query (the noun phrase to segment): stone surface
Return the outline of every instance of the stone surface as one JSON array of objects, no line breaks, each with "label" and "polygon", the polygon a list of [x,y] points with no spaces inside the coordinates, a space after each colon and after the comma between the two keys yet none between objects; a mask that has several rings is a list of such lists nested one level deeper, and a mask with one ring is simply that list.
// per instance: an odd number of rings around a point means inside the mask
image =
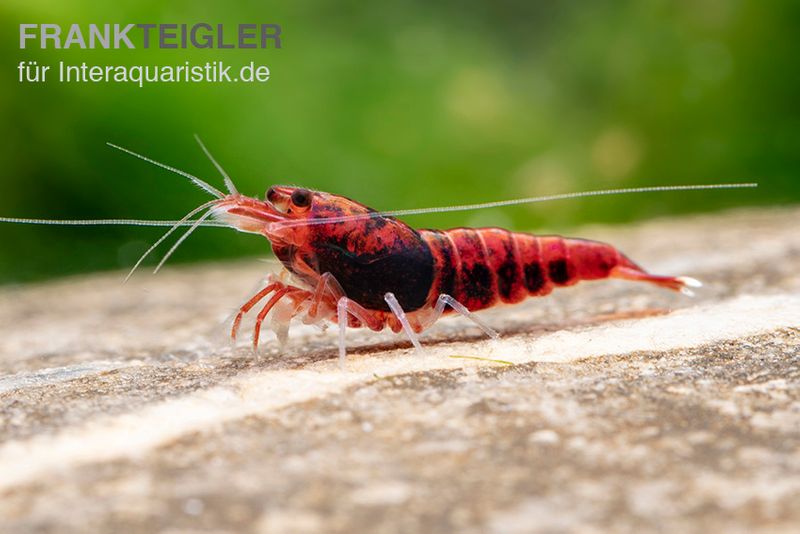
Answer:
[{"label": "stone surface", "polygon": [[426,355],[415,355],[399,335],[349,332],[350,359],[345,372],[336,367],[335,334],[296,326],[282,354],[271,339],[260,353],[226,343],[226,319],[272,265],[256,262],[171,269],[155,277],[141,275],[122,286],[120,273],[101,274],[0,291],[0,530],[5,531],[213,531],[316,532],[453,530],[497,532],[643,530],[798,531],[800,525],[800,209],[785,208],[655,221],[628,228],[579,228],[573,234],[610,241],[656,273],[693,275],[707,283],[694,300],[640,284],[612,281],[583,284],[517,306],[488,311],[483,317],[504,334],[500,341],[488,342],[474,327],[458,319],[445,319],[425,336]]}]

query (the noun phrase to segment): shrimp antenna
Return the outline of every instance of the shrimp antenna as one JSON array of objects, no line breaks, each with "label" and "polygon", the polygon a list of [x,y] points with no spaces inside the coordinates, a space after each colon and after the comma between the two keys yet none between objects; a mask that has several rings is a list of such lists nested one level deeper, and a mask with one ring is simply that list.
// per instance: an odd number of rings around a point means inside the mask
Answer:
[{"label": "shrimp antenna", "polygon": [[227,189],[231,195],[235,195],[239,193],[231,179],[227,173],[212,155],[200,138],[198,134],[194,133],[194,138],[204,153],[220,173],[222,176]]},{"label": "shrimp antenna", "polygon": [[398,210],[366,213],[367,214],[281,222],[273,223],[282,226],[294,226],[311,225],[342,222],[358,219],[366,219],[383,216],[389,217],[475,210],[549,201],[622,194],[661,192],[690,191],[718,189],[730,189],[753,188],[758,187],[758,183],[731,183],[729,184],[712,184],[661,186],[610,189],[550,195],[463,205]]},{"label": "shrimp antenna", "polygon": [[[85,220],[71,219],[62,219],[60,220],[48,219],[0,217],[0,223],[32,224],[39,225],[80,226],[108,225],[129,226],[142,226],[159,227],[182,226],[190,226],[196,222],[192,220],[181,221],[161,220],[117,219],[89,219]],[[204,221],[202,226],[207,227],[223,227],[228,228],[229,226],[223,223],[216,221]]]},{"label": "shrimp antenna", "polygon": [[153,273],[156,274],[166,262],[169,258],[186,239],[202,224],[204,220],[213,214],[209,211],[196,220],[192,225],[176,242],[165,255],[154,270]]},{"label": "shrimp antenna", "polygon": [[623,194],[660,192],[689,191],[719,189],[756,188],[758,183],[735,183],[729,184],[683,185],[624,188],[549,195],[545,196],[472,204],[418,209],[398,210],[387,212],[391,216],[413,215],[422,214],[474,210],[541,202],[599,196]]},{"label": "shrimp antenna", "polygon": [[[138,260],[125,278],[124,282],[127,282],[144,260],[148,256],[166,239],[176,230],[186,222],[193,216],[199,212],[214,205],[218,200],[214,200],[205,203],[191,211],[174,225],[145,252]],[[192,231],[202,222],[205,220],[205,216],[192,223]],[[189,237],[187,235],[183,237]]]},{"label": "shrimp antenna", "polygon": [[109,142],[105,143],[111,147],[126,153],[144,161],[169,171],[187,178],[197,186],[212,195],[218,198],[223,198],[225,195],[220,191],[199,178],[186,172],[157,161],[132,151]]}]

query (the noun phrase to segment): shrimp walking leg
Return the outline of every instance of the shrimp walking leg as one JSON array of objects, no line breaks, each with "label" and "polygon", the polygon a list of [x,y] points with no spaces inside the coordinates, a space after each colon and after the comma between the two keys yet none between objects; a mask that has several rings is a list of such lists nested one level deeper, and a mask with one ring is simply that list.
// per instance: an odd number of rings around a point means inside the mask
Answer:
[{"label": "shrimp walking leg", "polygon": [[275,282],[268,285],[257,293],[241,307],[233,323],[231,331],[231,337],[235,342],[238,330],[243,316],[248,312],[261,300],[278,287],[281,283]]},{"label": "shrimp walking leg", "polygon": [[317,319],[319,312],[319,308],[326,296],[331,297],[333,301],[337,301],[340,297],[344,296],[343,290],[332,274],[325,272],[320,278],[310,298],[311,302],[308,312],[308,318]]},{"label": "shrimp walking leg", "polygon": [[347,308],[348,300],[345,296],[339,299],[337,306],[337,311],[339,331],[338,347],[339,351],[339,367],[343,369],[346,361],[346,353],[345,338],[347,326]]},{"label": "shrimp walking leg", "polygon": [[348,324],[348,315],[353,317],[370,328],[376,331],[382,329],[383,323],[366,309],[354,301],[344,296],[337,300],[337,315],[339,330],[339,364],[343,369],[346,359],[345,335]]},{"label": "shrimp walking leg", "polygon": [[279,345],[282,349],[288,341],[289,328],[292,318],[296,316],[309,297],[309,292],[298,288],[291,287],[285,298],[278,302],[273,309],[270,321],[270,327],[276,335]]},{"label": "shrimp walking leg", "polygon": [[435,323],[442,315],[446,306],[450,306],[453,310],[474,323],[487,335],[495,340],[500,337],[499,333],[490,327],[473,313],[469,311],[466,307],[451,296],[446,294],[441,294],[438,298],[432,314],[427,321],[428,325]]},{"label": "shrimp walking leg", "polygon": [[344,365],[347,360],[347,349],[344,342],[345,333],[347,330],[347,315],[351,315],[363,323],[368,323],[366,314],[368,312],[354,301],[342,296],[336,304],[336,313],[339,323],[339,367],[344,368]]},{"label": "shrimp walking leg", "polygon": [[276,303],[290,291],[291,287],[283,287],[277,291],[264,306],[257,317],[253,333],[253,350],[257,349],[260,335],[261,325],[266,316]]},{"label": "shrimp walking leg", "polygon": [[395,295],[391,292],[387,292],[384,297],[384,299],[392,312],[400,322],[404,331],[419,354],[422,352],[422,347],[420,343],[419,338],[412,328],[406,315]]}]

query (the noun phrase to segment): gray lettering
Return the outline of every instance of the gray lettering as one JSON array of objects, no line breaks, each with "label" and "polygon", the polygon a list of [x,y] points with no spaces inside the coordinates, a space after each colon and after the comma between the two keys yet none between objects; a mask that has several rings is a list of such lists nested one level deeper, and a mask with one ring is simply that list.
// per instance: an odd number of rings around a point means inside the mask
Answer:
[{"label": "gray lettering", "polygon": [[281,48],[281,26],[276,24],[261,24],[261,48],[267,48],[267,40],[271,39],[273,42],[274,48],[279,49]]},{"label": "gray lettering", "polygon": [[20,49],[26,49],[26,40],[36,38],[35,34],[28,33],[27,30],[30,29],[38,28],[38,24],[20,24]]},{"label": "gray lettering", "polygon": [[256,48],[256,44],[253,42],[247,42],[246,39],[255,39],[256,35],[255,30],[257,25],[253,24],[240,24],[238,34],[238,44],[239,48]]},{"label": "gray lettering", "polygon": [[91,24],[90,27],[89,44],[89,48],[95,49],[97,41],[101,43],[102,48],[108,49],[110,46],[110,24],[103,24],[103,32],[101,33],[99,26],[95,24]]},{"label": "gray lettering", "polygon": [[41,48],[47,48],[46,42],[50,40],[54,41],[54,47],[58,49],[61,48],[61,44],[60,39],[61,29],[59,25],[55,24],[42,24],[41,27]]},{"label": "gray lettering", "polygon": [[[210,24],[202,23],[198,23],[191,28],[190,35],[190,40],[193,46],[197,48],[213,48],[213,37],[212,33],[213,29]],[[205,30],[198,39],[198,30]]]},{"label": "gray lettering", "polygon": [[64,48],[66,49],[70,48],[73,44],[77,44],[81,49],[85,49],[86,45],[79,24],[72,24],[67,34],[64,44]]},{"label": "gray lettering", "polygon": [[169,30],[177,30],[177,24],[160,24],[159,27],[159,48],[165,48],[172,49],[177,48],[177,44],[173,43],[168,43],[166,39],[173,39],[177,37],[177,32],[175,31],[170,34]]},{"label": "gray lettering", "polygon": [[143,48],[149,49],[150,45],[150,30],[156,27],[156,24],[137,24],[136,26],[142,29],[143,33]]},{"label": "gray lettering", "polygon": [[217,24],[217,48],[222,49],[230,49],[235,47],[232,43],[224,43],[224,26],[221,24]]},{"label": "gray lettering", "polygon": [[133,49],[135,47],[126,34],[136,25],[132,24],[127,25],[124,29],[121,29],[119,24],[114,24],[114,48],[120,48],[120,43],[124,41],[127,48]]}]

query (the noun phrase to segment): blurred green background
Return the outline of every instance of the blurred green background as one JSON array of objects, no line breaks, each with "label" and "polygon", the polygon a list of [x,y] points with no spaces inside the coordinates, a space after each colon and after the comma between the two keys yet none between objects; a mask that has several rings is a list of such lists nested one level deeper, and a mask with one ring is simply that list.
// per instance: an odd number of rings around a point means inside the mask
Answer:
[{"label": "blurred green background", "polygon": [[[800,1],[650,0],[571,2],[520,1],[266,2],[153,1],[117,2],[5,0],[0,7],[2,62],[0,73],[0,155],[3,170],[0,215],[51,218],[177,218],[208,198],[183,179],[106,147],[108,140],[221,184],[219,177],[191,138],[196,131],[245,193],[261,196],[272,183],[292,183],[346,195],[379,209],[413,208],[621,186],[742,181],[760,181],[759,190],[638,195],[541,204],[520,208],[408,218],[416,226],[500,225],[521,230],[560,232],[582,222],[619,223],[671,214],[800,201],[800,70],[798,66]],[[281,23],[283,30],[282,50],[19,50],[18,23],[135,23]],[[0,224],[0,283],[19,282],[79,272],[128,267],[160,233],[159,229],[30,227]],[[157,84],[141,88],[123,84],[20,84],[16,65],[23,60],[101,64],[163,64],[223,60],[235,66],[252,60],[270,66],[273,78],[266,84]],[[176,254],[172,263],[267,254],[266,240],[222,229],[200,229]]]}]

